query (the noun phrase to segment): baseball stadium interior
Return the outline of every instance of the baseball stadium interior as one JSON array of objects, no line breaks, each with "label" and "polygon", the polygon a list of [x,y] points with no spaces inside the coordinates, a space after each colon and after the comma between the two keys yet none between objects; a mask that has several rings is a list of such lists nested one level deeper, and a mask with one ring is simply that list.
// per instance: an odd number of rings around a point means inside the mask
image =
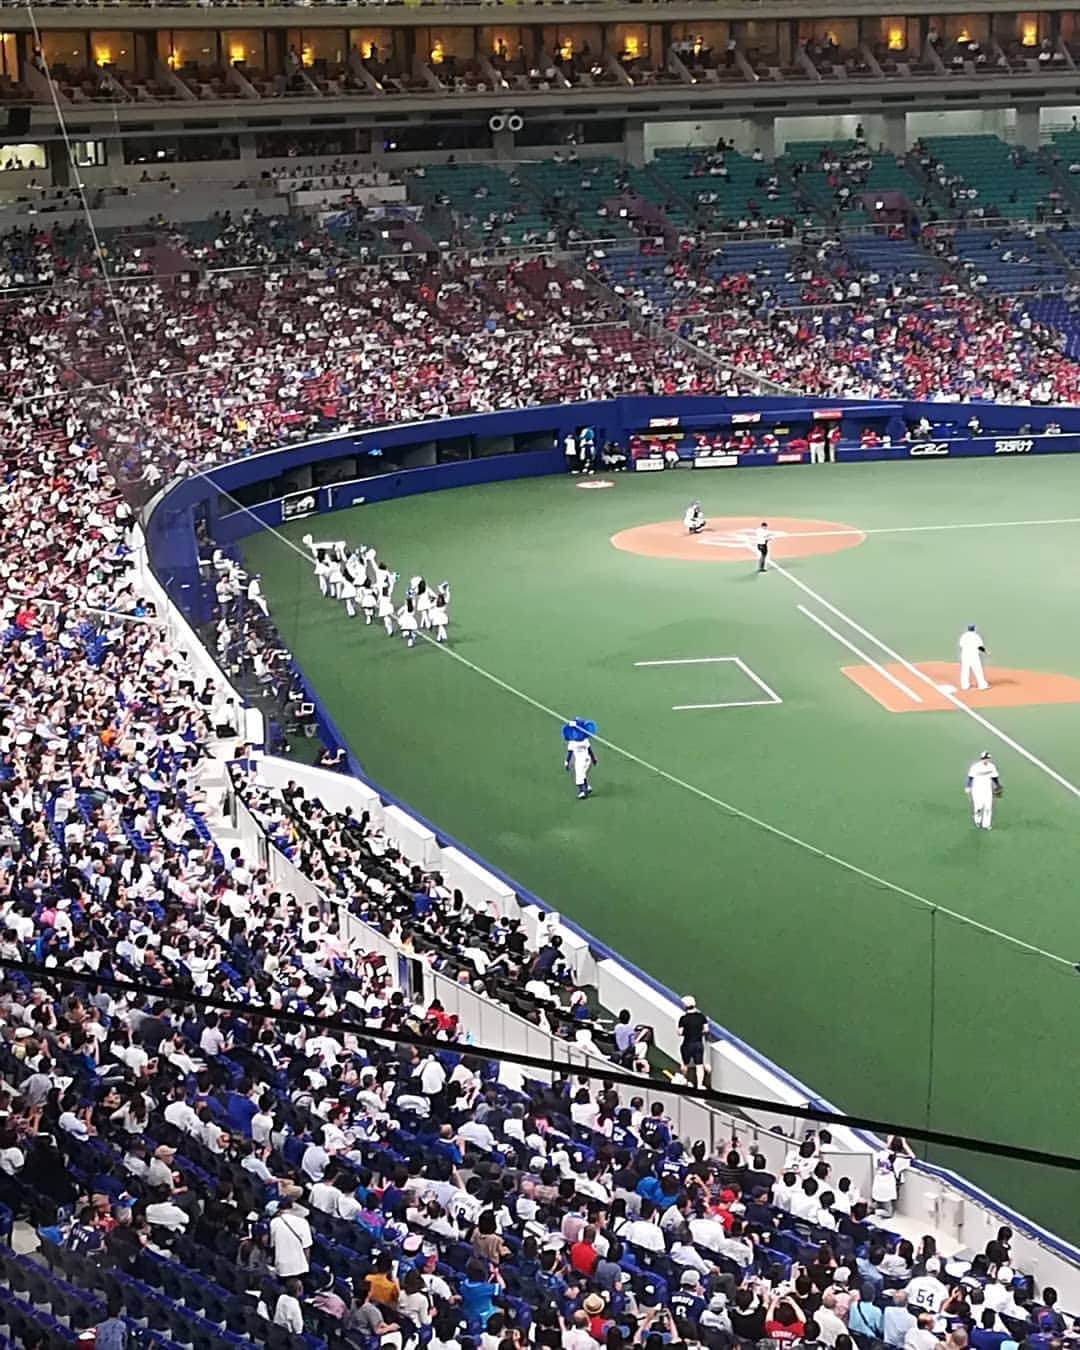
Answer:
[{"label": "baseball stadium interior", "polygon": [[1080,1342],[1079,1108],[1069,1070],[1080,1023],[1080,927],[1074,906],[1080,662],[1073,573],[1080,438],[1080,18],[1074,7],[796,0],[0,1],[0,645],[0,1350],[71,1346],[299,1350],[1062,1350]]}]

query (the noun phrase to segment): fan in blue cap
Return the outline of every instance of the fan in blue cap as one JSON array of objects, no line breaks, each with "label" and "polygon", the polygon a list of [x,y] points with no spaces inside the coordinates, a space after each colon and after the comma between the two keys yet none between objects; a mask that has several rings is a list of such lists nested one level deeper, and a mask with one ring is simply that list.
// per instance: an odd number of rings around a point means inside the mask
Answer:
[{"label": "fan in blue cap", "polygon": [[578,800],[585,799],[591,792],[589,781],[590,770],[597,760],[589,738],[597,729],[595,721],[578,717],[563,725],[562,735],[567,748],[563,767],[567,771],[573,770]]}]

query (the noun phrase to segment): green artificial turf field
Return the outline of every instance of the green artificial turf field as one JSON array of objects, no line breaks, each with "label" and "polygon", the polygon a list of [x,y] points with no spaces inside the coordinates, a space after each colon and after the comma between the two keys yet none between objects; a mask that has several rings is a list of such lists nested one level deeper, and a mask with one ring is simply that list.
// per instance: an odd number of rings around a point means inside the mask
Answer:
[{"label": "green artificial turf field", "polygon": [[[989,708],[988,722],[1043,762],[1038,767],[960,710],[890,713],[840,671],[860,659],[796,607],[802,604],[879,662],[891,659],[846,622],[850,618],[910,661],[954,660],[960,629],[977,622],[996,665],[1080,676],[1078,523],[910,531],[910,527],[1069,518],[1080,462],[1066,455],[1021,461],[955,461],[618,477],[613,491],[584,491],[564,476],[428,494],[292,524],[284,533],[371,543],[397,572],[453,581],[450,650],[423,643],[411,651],[319,595],[308,562],[268,531],[245,542],[280,629],[370,776],[677,992],[693,992],[708,1013],[844,1109],[1057,1151],[1076,1152],[1080,1100],[1068,1081],[1071,1048],[1080,1040],[1080,912],[1074,902],[1080,786],[1080,703]],[[679,517],[696,494],[708,515],[816,518],[873,531],[855,548],[791,561],[759,578],[752,559],[692,562],[636,556],[611,546],[617,530]],[[1069,1174],[934,1154],[1057,1230],[1078,1236]],[[563,767],[558,714],[594,717],[599,727],[593,798],[579,803]],[[990,747],[1007,786],[990,834],[974,829],[962,788],[969,762]],[[666,667],[635,663],[738,656],[741,660]],[[742,704],[673,712],[674,704]],[[783,701],[769,702],[747,669]]]}]

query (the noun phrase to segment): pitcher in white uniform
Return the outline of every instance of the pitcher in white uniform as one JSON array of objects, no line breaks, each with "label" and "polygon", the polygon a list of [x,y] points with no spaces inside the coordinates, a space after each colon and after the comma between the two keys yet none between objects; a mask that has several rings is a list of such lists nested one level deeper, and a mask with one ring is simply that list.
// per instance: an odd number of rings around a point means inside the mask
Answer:
[{"label": "pitcher in white uniform", "polygon": [[960,654],[960,687],[964,690],[970,689],[973,677],[978,689],[985,690],[990,687],[985,678],[982,662],[982,656],[986,650],[983,640],[974,625],[970,624],[960,636],[958,642]]},{"label": "pitcher in white uniform", "polygon": [[1002,790],[998,770],[991,758],[989,751],[984,751],[978,760],[973,763],[969,769],[965,789],[971,801],[974,823],[976,827],[988,830],[992,828],[993,805],[995,797]]}]

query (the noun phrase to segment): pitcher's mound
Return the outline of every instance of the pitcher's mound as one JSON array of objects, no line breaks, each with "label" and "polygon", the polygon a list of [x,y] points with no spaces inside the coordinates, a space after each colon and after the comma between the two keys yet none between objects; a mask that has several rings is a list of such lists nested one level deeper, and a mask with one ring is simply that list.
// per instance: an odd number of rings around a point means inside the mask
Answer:
[{"label": "pitcher's mound", "polygon": [[[681,520],[665,521],[638,526],[618,532],[610,539],[615,548],[649,557],[695,561],[748,563],[757,557],[753,541],[755,532],[762,522],[758,517],[739,516],[735,517],[709,517],[706,529],[695,535],[688,534]],[[770,555],[779,559],[796,558],[835,552],[861,544],[866,535],[858,528],[835,522],[798,518],[776,517],[767,521],[773,536],[770,542]]]},{"label": "pitcher's mound", "polygon": [[948,682],[957,677],[958,665],[954,662],[914,662],[917,670],[933,683],[917,677],[899,663],[885,663],[879,671],[864,665],[843,667],[841,672],[890,712],[931,711],[955,710],[955,704],[944,696],[946,691],[966,705],[977,709],[1049,704],[1080,703],[1080,679],[1064,674],[986,666],[985,673],[991,688],[984,691],[973,689],[964,691]]}]

